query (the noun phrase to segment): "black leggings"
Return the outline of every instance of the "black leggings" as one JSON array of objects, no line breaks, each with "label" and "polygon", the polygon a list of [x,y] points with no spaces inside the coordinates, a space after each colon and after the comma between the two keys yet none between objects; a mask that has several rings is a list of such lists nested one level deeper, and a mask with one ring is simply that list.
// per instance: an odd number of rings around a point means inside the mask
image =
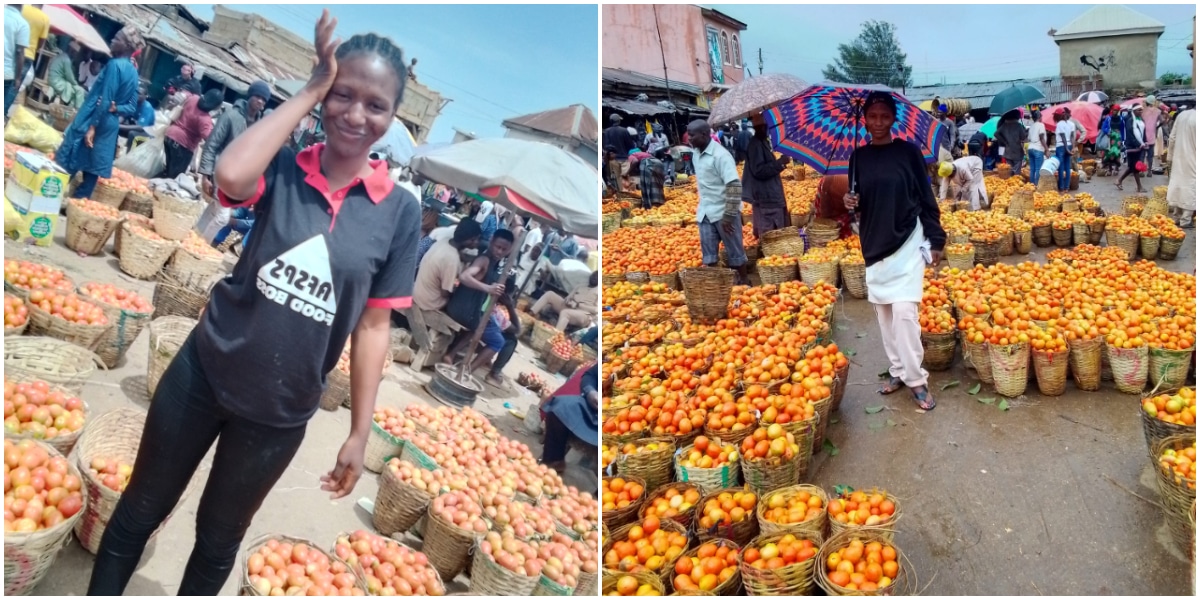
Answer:
[{"label": "black leggings", "polygon": [[87,595],[122,595],[139,562],[149,538],[174,509],[197,468],[215,440],[219,439],[209,478],[200,501],[196,519],[196,541],[177,594],[182,595],[217,595],[234,567],[237,552],[255,513],[290,463],[305,436],[305,424],[285,430],[251,422],[235,415],[218,404],[198,359],[193,336],[189,338],[162,377],[153,396],[131,479],[104,533],[91,576]]}]

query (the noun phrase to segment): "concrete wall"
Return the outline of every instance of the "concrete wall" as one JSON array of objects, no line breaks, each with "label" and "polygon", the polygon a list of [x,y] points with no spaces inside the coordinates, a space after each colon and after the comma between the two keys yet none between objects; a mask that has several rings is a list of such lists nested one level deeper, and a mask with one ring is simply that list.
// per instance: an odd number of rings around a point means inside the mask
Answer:
[{"label": "concrete wall", "polygon": [[1143,34],[1062,41],[1058,42],[1060,50],[1060,75],[1065,77],[1074,76],[1088,76],[1096,71],[1080,62],[1080,56],[1091,56],[1094,62],[1103,59],[1105,66],[1100,69],[1106,88],[1135,88],[1146,82],[1153,82],[1156,78],[1157,48],[1158,34]]},{"label": "concrete wall", "polygon": [[[603,8],[603,46],[602,63],[604,67],[623,69],[663,78],[663,59],[665,55],[668,79],[707,88],[712,85],[706,29],[706,22],[699,7],[690,5],[617,5],[605,4]],[[727,85],[742,81],[741,68],[732,65],[723,67]],[[740,38],[740,32],[714,22],[713,26],[719,31],[725,31],[731,40],[735,33]],[[655,22],[655,8],[657,12],[658,28]],[[660,50],[659,32],[663,43]]]}]

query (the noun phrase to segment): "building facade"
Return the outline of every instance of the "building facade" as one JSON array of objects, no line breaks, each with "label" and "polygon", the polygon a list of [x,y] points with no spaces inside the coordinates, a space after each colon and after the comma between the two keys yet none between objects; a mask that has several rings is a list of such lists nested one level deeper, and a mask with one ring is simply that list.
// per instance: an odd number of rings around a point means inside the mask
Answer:
[{"label": "building facade", "polygon": [[572,106],[512,118],[501,123],[506,129],[505,137],[548,143],[578,156],[589,164],[598,165],[598,123],[593,112],[585,106],[578,104]]},{"label": "building facade", "polygon": [[1164,24],[1124,6],[1116,5],[1101,5],[1086,11],[1063,28],[1050,33],[1060,50],[1060,76],[1068,77],[1102,76],[1108,89],[1156,88],[1158,41],[1165,29]]}]

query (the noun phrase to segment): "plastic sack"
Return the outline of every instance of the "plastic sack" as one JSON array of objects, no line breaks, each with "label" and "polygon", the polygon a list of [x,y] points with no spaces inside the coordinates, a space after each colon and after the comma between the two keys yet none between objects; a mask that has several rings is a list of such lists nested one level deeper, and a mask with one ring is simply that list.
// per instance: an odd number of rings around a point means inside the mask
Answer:
[{"label": "plastic sack", "polygon": [[159,135],[143,143],[114,162],[114,167],[145,179],[151,178],[159,174],[166,167],[165,146],[164,136]]},{"label": "plastic sack", "polygon": [[63,134],[42,121],[24,106],[18,106],[14,108],[13,113],[4,130],[4,137],[5,141],[35,149],[44,153],[51,153],[56,151],[63,141]]},{"label": "plastic sack", "polygon": [[23,220],[20,214],[12,204],[5,198],[4,207],[4,233],[7,234],[20,230],[23,225]]}]

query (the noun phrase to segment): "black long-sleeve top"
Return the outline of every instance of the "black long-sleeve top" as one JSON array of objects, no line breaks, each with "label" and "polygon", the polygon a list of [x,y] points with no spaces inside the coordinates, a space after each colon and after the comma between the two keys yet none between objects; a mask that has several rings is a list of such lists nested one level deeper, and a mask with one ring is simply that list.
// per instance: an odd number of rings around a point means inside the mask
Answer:
[{"label": "black long-sleeve top", "polygon": [[787,205],[780,175],[785,168],[775,156],[767,139],[753,138],[748,141],[746,161],[743,168],[742,189],[742,199],[753,206],[761,208],[782,207]]},{"label": "black long-sleeve top", "polygon": [[943,250],[946,240],[946,235],[940,224],[940,212],[933,194],[932,186],[921,150],[915,144],[901,140],[895,140],[887,145],[866,145],[855,150],[851,155],[849,167],[855,191],[859,194],[860,236],[865,263],[869,266],[889,256],[899,249],[911,235],[919,221],[934,250]]}]

